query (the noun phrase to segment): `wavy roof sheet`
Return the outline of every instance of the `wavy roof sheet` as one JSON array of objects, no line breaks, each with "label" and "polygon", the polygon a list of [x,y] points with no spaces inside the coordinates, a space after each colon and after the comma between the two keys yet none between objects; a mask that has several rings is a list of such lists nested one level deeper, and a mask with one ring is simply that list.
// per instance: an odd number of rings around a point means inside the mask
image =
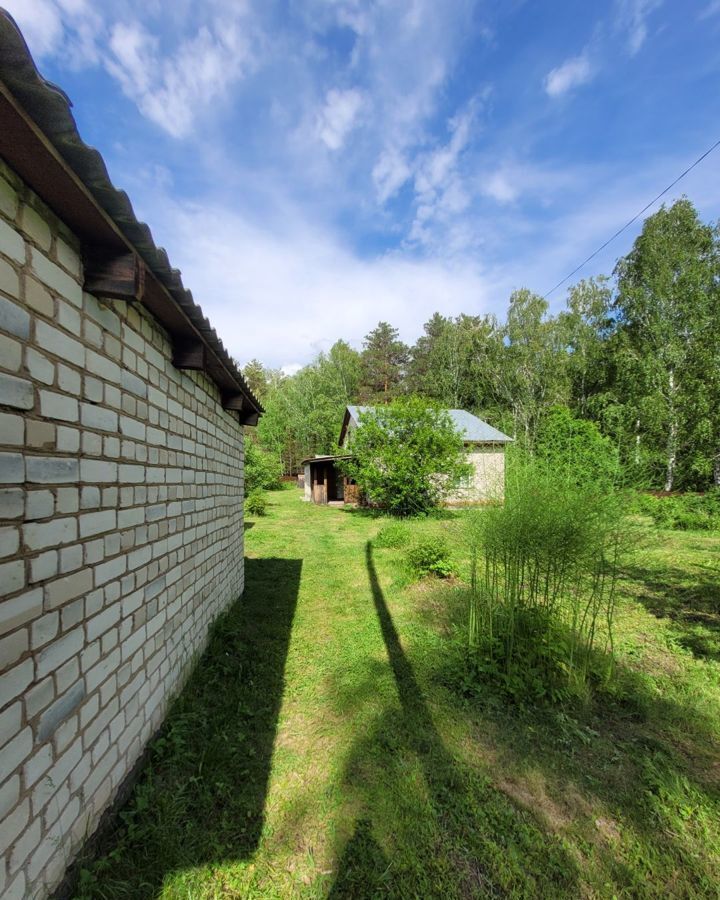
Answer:
[{"label": "wavy roof sheet", "polygon": [[184,286],[180,271],[171,265],[166,250],[156,246],[148,224],[138,221],[126,192],[115,188],[110,179],[104,160],[98,151],[84,143],[78,132],[71,110],[72,103],[64,92],[41,76],[18,27],[8,12],[0,7],[0,78],[17,102],[34,122],[105,213],[110,217],[125,238],[196,329],[204,343],[216,356],[239,390],[259,413],[262,407],[199,305],[194,300],[191,292]]}]

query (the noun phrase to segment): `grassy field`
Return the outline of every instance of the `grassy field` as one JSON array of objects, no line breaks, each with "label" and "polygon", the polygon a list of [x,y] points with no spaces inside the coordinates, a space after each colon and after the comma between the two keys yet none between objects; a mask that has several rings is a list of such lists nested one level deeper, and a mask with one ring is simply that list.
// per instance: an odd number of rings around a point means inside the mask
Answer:
[{"label": "grassy field", "polygon": [[[83,868],[80,895],[87,898],[498,897],[718,897],[720,865],[720,536],[644,530],[644,539],[625,566],[616,648],[623,690],[582,710],[517,709],[491,690],[469,700],[455,687],[453,638],[464,614],[461,588],[454,584],[412,583],[403,564],[403,551],[371,547],[383,520],[355,511],[306,505],[293,489],[269,494],[269,516],[247,521],[247,591],[220,624],[206,653],[153,745],[150,760],[113,833]],[[468,571],[462,548],[463,513],[413,523],[415,533],[443,533],[454,548],[461,579]]]}]

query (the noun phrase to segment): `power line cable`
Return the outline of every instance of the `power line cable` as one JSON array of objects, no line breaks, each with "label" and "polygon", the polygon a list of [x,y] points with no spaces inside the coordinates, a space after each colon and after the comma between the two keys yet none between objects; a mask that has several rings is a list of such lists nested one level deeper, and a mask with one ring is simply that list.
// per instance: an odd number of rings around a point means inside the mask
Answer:
[{"label": "power line cable", "polygon": [[696,160],[670,184],[641,210],[571,272],[559,282],[544,295],[544,300],[582,269],[588,263],[629,227],[680,181],[712,152],[720,146],[720,140],[718,140]]}]

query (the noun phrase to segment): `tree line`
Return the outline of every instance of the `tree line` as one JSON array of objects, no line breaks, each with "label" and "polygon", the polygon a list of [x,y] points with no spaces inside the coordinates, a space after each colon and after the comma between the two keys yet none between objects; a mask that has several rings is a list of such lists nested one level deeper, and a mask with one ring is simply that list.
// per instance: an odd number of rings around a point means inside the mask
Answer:
[{"label": "tree line", "polygon": [[344,409],[347,404],[383,404],[407,394],[426,397],[448,408],[464,408],[511,435],[532,454],[542,425],[556,407],[565,407],[577,418],[593,421],[617,448],[626,482],[640,487],[665,490],[703,490],[720,483],[720,226],[702,222],[690,200],[683,198],[647,218],[629,254],[619,259],[611,276],[585,279],[569,288],[564,309],[552,314],[546,299],[523,287],[511,295],[504,321],[493,315],[431,316],[414,346],[405,345],[393,325],[382,321],[365,338],[359,352],[341,339],[293,376],[285,376],[253,360],[244,367],[245,376],[266,409],[255,438],[265,451],[281,459],[285,472],[295,472],[303,457],[335,451]]}]

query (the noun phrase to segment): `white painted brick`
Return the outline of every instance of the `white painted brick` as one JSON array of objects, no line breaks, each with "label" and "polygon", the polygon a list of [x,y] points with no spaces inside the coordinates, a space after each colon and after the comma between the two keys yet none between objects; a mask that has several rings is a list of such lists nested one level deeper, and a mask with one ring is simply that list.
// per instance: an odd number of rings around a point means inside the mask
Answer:
[{"label": "white painted brick", "polygon": [[81,628],[77,628],[54,641],[43,649],[36,657],[36,664],[37,678],[41,678],[46,675],[53,672],[69,659],[80,651],[83,645],[83,632]]},{"label": "white painted brick", "polygon": [[0,519],[14,519],[22,516],[24,509],[24,493],[22,489],[18,488],[4,488],[0,490]]},{"label": "white painted brick", "polygon": [[118,477],[118,468],[117,463],[105,461],[82,459],[80,465],[80,481],[93,484],[106,482],[116,482]]},{"label": "white painted brick", "polygon": [[62,392],[72,395],[76,397],[80,395],[81,391],[81,377],[78,372],[63,364],[58,364],[57,368],[58,386]]},{"label": "white painted brick", "polygon": [[20,285],[18,276],[16,271],[9,263],[0,258],[0,291],[1,291],[15,298],[19,298],[20,292]]},{"label": "white painted brick", "polygon": [[25,705],[28,717],[31,718],[51,703],[55,695],[55,688],[52,676],[49,677],[30,688],[25,695]]},{"label": "white painted brick", "polygon": [[36,491],[29,491],[26,495],[26,501],[25,516],[26,520],[35,520],[47,518],[53,515],[55,503],[53,493],[48,490],[40,490]]},{"label": "white painted brick", "polygon": [[0,357],[3,361],[3,367],[13,372],[18,372],[20,368],[22,359],[22,344],[19,342],[5,335],[0,334]]},{"label": "white painted brick", "polygon": [[87,351],[86,365],[89,372],[96,375],[105,380],[116,384],[120,384],[121,378],[121,370],[119,365],[106,357],[89,349]]},{"label": "white painted brick", "polygon": [[[17,304],[0,295],[0,330],[8,334],[13,335],[23,340],[27,341],[30,333],[30,316],[27,311]],[[2,221],[0,220],[0,228]]]},{"label": "white painted brick", "polygon": [[79,278],[81,274],[81,261],[78,252],[65,241],[57,237],[56,242],[56,252],[58,260],[62,266],[70,272],[74,276]]},{"label": "white painted brick", "polygon": [[73,546],[63,548],[60,552],[60,573],[72,572],[79,568],[83,563],[83,547],[80,543]]},{"label": "white painted brick", "polygon": [[78,366],[83,366],[85,358],[85,348],[79,341],[60,330],[40,320],[36,321],[36,341],[40,348],[46,352],[61,358]]},{"label": "white painted brick", "polygon": [[28,347],[26,350],[26,363],[29,373],[33,379],[49,385],[53,383],[55,375],[55,365],[49,359],[34,348]]},{"label": "white painted brick", "polygon": [[[39,615],[42,610],[42,591],[37,589],[25,593],[19,596],[4,600],[0,604],[0,634],[4,634],[21,626]],[[3,580],[3,590],[10,593]],[[19,561],[21,566],[23,561]],[[0,568],[0,578],[2,573]]]},{"label": "white painted brick", "polygon": [[4,819],[12,809],[16,807],[19,800],[20,792],[20,779],[17,774],[6,781],[0,788],[0,821]]},{"label": "white painted brick", "polygon": [[0,639],[0,660],[3,666],[7,667],[12,665],[18,661],[29,649],[29,636],[28,629],[26,628],[11,633]]},{"label": "white painted brick", "polygon": [[34,404],[34,394],[32,382],[4,373],[0,373],[0,395],[3,405],[26,410],[32,409]]},{"label": "white painted brick", "polygon": [[82,290],[80,284],[49,259],[42,253],[35,248],[31,248],[31,263],[33,271],[39,280],[78,307],[82,306]]},{"label": "white painted brick", "polygon": [[29,550],[39,550],[72,542],[77,539],[77,520],[69,517],[56,519],[49,522],[35,523],[29,523],[23,526],[23,534],[24,542]]},{"label": "white painted brick", "polygon": [[119,479],[121,483],[143,483],[145,480],[145,467],[141,465],[129,464],[121,464],[119,468]]},{"label": "white painted brick", "polygon": [[24,442],[24,434],[25,430],[23,417],[18,415],[0,412],[0,444],[15,446],[23,446]]},{"label": "white painted brick", "polygon": [[15,560],[17,561],[8,562],[0,565],[0,583],[5,594],[11,594],[22,589],[25,585],[25,566],[23,560]]},{"label": "white painted brick", "polygon": [[19,528],[12,526],[0,527],[0,558],[3,558],[14,555],[19,550]]},{"label": "white painted brick", "polygon": [[121,603],[116,603],[111,607],[93,618],[87,624],[87,639],[90,641],[94,640],[105,632],[119,621],[121,613]]},{"label": "white painted brick", "polygon": [[94,571],[96,587],[105,584],[109,581],[118,577],[125,573],[127,566],[127,559],[124,555],[97,566]]},{"label": "white painted brick", "polygon": [[[22,712],[22,703],[18,701],[0,713],[0,748],[4,747],[9,741],[17,735],[20,731]],[[0,817],[2,817],[2,812],[0,812]]]},{"label": "white painted brick", "polygon": [[79,402],[75,397],[71,397],[64,394],[46,390],[39,391],[41,413],[44,417],[62,421],[77,422],[79,417]]},{"label": "white painted brick", "polygon": [[58,425],[57,428],[57,436],[56,447],[57,451],[62,452],[74,453],[78,451],[80,447],[80,433],[78,429],[67,426]]},{"label": "white painted brick", "polygon": [[108,431],[118,431],[118,413],[100,406],[88,403],[82,403],[81,408],[81,421],[83,426],[94,429]]},{"label": "white painted brick", "polygon": [[64,488],[58,488],[56,492],[57,496],[57,510],[59,513],[66,514],[77,512],[79,509],[79,489],[75,487],[66,487]]},{"label": "white painted brick", "polygon": [[43,616],[32,623],[31,630],[31,645],[34,650],[42,646],[55,637],[58,633],[60,621],[60,617],[58,612],[52,612]]},{"label": "white painted brick", "polygon": [[47,743],[38,747],[25,763],[23,769],[23,780],[26,787],[30,788],[47,772],[54,762],[53,746]]},{"label": "white painted brick", "polygon": [[31,852],[36,848],[40,841],[41,835],[41,824],[39,820],[35,819],[30,826],[20,838],[16,840],[9,858],[8,867],[10,874],[14,874],[20,869]]},{"label": "white painted brick", "polygon": [[45,586],[45,598],[47,607],[51,609],[61,606],[70,601],[85,594],[92,589],[92,570],[86,569],[53,581]]},{"label": "white painted brick", "polygon": [[62,328],[77,336],[81,335],[81,316],[77,309],[59,299],[57,307],[57,322]]},{"label": "white painted brick", "polygon": [[20,223],[20,227],[30,239],[46,250],[50,250],[52,234],[49,225],[43,216],[31,206],[24,204],[21,209]]},{"label": "white painted brick", "polygon": [[31,568],[30,583],[36,583],[53,577],[59,572],[58,563],[58,552],[53,549],[39,555],[31,560],[30,564]]},{"label": "white painted brick", "polygon": [[106,510],[98,512],[88,513],[80,516],[80,536],[85,537],[92,536],[113,529],[117,527],[117,515],[115,510]]},{"label": "white painted brick", "polygon": [[[26,798],[17,808],[0,823],[0,854],[8,849],[25,827],[29,819],[30,807],[29,801]],[[3,896],[4,900],[8,896],[6,892]],[[31,731],[27,728],[27,732]]]},{"label": "white painted brick", "polygon": [[0,212],[4,213],[9,219],[14,220],[18,210],[18,196],[16,191],[9,183],[6,179],[0,177]]}]

